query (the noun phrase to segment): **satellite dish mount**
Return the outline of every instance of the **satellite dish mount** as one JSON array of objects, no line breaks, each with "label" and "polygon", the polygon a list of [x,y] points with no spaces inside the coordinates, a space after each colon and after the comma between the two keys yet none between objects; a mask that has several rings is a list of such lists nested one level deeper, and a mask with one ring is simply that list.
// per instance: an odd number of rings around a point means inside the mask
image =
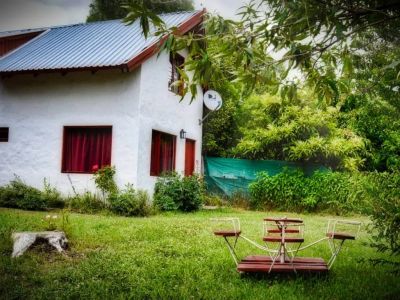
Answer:
[{"label": "satellite dish mount", "polygon": [[218,110],[222,107],[223,102],[221,97],[219,93],[213,90],[208,90],[205,94],[204,92],[203,101],[204,105],[209,109],[209,112],[202,118],[204,119],[199,119],[199,125],[203,125],[202,124],[207,117],[213,112],[217,111]]}]

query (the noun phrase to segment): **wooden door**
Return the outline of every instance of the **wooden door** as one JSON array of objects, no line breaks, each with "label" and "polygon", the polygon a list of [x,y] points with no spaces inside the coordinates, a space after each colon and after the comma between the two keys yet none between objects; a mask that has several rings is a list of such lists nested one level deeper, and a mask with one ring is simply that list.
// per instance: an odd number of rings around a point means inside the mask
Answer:
[{"label": "wooden door", "polygon": [[194,140],[186,139],[185,148],[185,176],[192,176],[195,169],[195,142]]}]

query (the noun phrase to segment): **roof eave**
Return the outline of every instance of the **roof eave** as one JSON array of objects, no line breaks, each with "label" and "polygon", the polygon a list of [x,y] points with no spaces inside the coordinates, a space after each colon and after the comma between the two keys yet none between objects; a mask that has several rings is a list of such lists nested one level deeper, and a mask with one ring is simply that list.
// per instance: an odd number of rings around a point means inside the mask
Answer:
[{"label": "roof eave", "polygon": [[100,70],[106,70],[119,69],[125,71],[129,71],[127,64],[120,64],[122,65],[104,66],[81,67],[75,68],[59,68],[51,69],[29,70],[24,70],[12,71],[0,72],[0,74],[3,78],[6,77],[11,77],[14,75],[35,75],[53,73],[62,73],[60,74],[64,75],[67,73],[74,72],[82,72],[87,71],[95,73],[96,72]]},{"label": "roof eave", "polygon": [[[55,73],[59,73],[63,74],[71,72],[80,72],[87,71],[96,72],[100,70],[120,69],[122,70],[131,71],[133,70],[142,64],[148,59],[159,51],[162,44],[167,38],[169,36],[164,36],[159,40],[155,42],[151,45],[138,54],[126,63],[117,65],[105,66],[82,67],[72,68],[63,68],[32,70],[4,71],[0,73],[1,77],[8,77],[19,74],[30,74]],[[191,30],[198,25],[202,23],[204,16],[206,12],[206,9],[203,9],[177,27],[180,34],[184,34]]]},{"label": "roof eave", "polygon": [[[161,39],[155,42],[150,46],[145,49],[129,61],[128,60],[127,65],[130,71],[136,68],[146,61],[149,58],[155,54],[160,51],[160,47],[163,43],[169,36],[163,36]],[[203,9],[184,22],[178,26],[178,34],[185,34],[203,22],[203,18],[206,12],[206,9]]]}]

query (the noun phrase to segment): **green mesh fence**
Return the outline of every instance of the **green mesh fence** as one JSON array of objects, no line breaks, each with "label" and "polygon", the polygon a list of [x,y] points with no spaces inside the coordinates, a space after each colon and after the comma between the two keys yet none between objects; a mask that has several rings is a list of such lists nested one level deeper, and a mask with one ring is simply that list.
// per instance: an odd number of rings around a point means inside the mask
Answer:
[{"label": "green mesh fence", "polygon": [[252,160],[227,158],[204,157],[205,171],[205,178],[208,192],[231,196],[235,193],[241,193],[248,194],[248,185],[256,179],[257,173],[265,171],[270,175],[275,175],[281,172],[286,168],[293,169],[300,168],[307,174],[311,174],[317,170],[327,170],[326,168],[319,165],[311,164],[305,164],[282,161],[268,160]]}]

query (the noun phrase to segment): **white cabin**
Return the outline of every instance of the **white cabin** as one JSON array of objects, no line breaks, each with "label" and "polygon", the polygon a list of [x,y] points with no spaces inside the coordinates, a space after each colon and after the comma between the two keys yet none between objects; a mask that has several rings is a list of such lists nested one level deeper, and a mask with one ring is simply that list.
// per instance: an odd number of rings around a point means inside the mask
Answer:
[{"label": "white cabin", "polygon": [[[106,165],[116,166],[116,183],[121,187],[128,183],[152,193],[157,176],[166,171],[175,171],[184,175],[201,172],[201,154],[202,128],[199,122],[203,115],[202,90],[199,86],[196,99],[190,104],[191,95],[186,95],[181,103],[180,90],[170,84],[179,76],[176,70],[185,55],[173,57],[164,51],[158,56],[158,39],[154,37],[144,39],[137,22],[128,27],[117,20],[55,27],[45,29],[0,33],[0,170],[0,185],[4,185],[17,176],[30,185],[43,189],[44,178],[64,194],[72,194],[74,186],[77,192],[94,191],[93,171]],[[178,26],[183,34],[201,24],[203,12],[196,11],[161,15],[168,26]]]}]

